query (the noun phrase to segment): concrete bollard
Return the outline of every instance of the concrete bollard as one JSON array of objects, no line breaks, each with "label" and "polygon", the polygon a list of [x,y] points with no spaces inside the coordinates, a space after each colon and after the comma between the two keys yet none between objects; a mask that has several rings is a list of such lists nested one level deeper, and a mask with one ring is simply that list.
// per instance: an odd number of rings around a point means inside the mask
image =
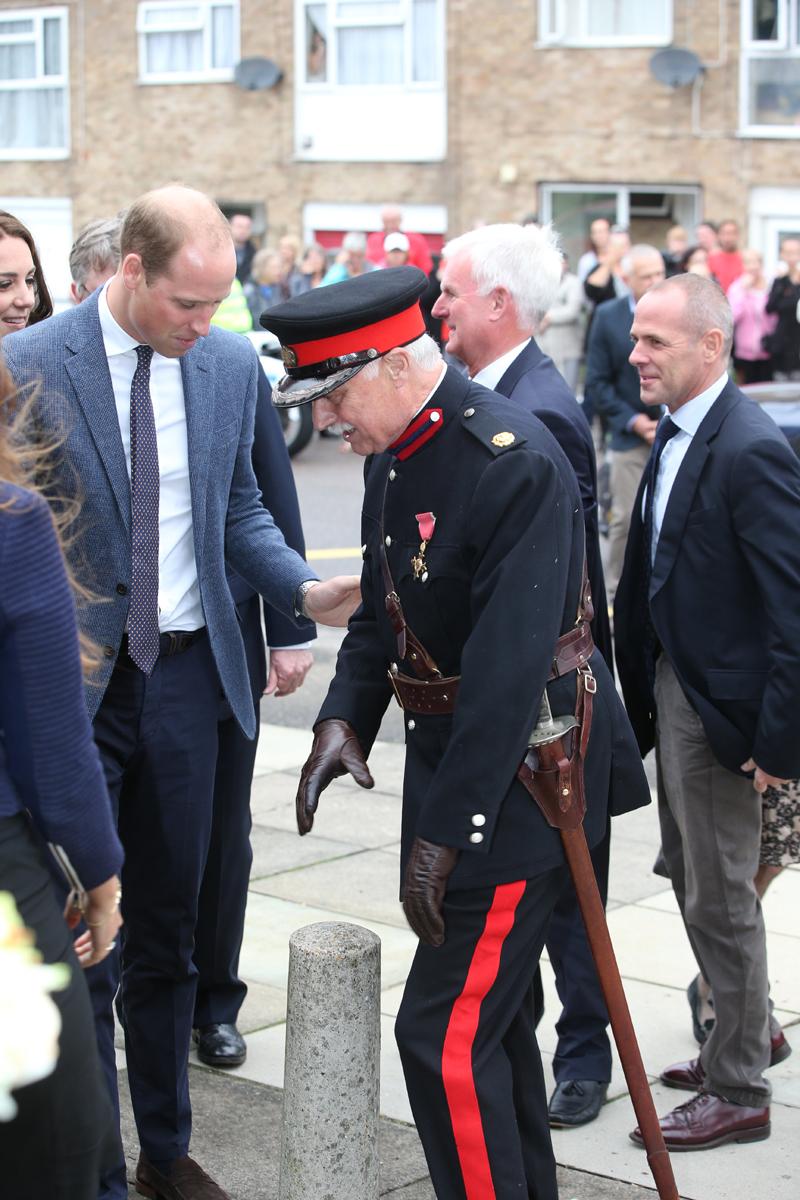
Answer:
[{"label": "concrete bollard", "polygon": [[369,930],[352,924],[324,922],[302,927],[290,936],[286,1047],[279,1200],[379,1200],[379,1172],[380,939]]}]

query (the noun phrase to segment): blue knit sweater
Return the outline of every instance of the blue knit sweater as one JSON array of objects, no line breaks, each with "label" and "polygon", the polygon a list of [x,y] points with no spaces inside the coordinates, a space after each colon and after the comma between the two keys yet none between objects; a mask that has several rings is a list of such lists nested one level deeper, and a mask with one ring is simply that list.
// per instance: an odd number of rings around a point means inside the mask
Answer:
[{"label": "blue knit sweater", "polygon": [[48,507],[38,496],[0,480],[0,818],[28,809],[41,834],[64,847],[85,887],[92,888],[121,870],[122,849],[116,833],[104,778],[87,713],[77,639],[75,606]]}]

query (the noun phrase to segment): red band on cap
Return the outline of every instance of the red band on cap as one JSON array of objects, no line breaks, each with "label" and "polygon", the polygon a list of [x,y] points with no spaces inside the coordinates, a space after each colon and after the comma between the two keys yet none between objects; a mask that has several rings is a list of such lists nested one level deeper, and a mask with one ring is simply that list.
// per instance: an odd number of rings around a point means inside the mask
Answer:
[{"label": "red band on cap", "polygon": [[411,308],[375,323],[363,326],[353,331],[290,346],[296,357],[298,367],[304,367],[347,354],[360,352],[372,348],[382,353],[410,342],[425,333],[425,326],[419,303],[415,303]]}]

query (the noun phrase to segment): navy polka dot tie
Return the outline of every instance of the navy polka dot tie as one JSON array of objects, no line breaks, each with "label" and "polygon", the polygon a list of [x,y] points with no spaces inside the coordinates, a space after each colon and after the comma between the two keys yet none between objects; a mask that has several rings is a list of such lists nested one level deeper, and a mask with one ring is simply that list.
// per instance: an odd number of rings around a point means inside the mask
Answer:
[{"label": "navy polka dot tie", "polygon": [[151,674],[159,653],[158,595],[159,575],[159,474],[158,451],[154,415],[150,391],[150,367],[153,351],[149,346],[139,344],[136,348],[138,363],[132,380],[130,414],[132,549],[131,591],[128,618],[128,648],[130,657],[145,674]]}]

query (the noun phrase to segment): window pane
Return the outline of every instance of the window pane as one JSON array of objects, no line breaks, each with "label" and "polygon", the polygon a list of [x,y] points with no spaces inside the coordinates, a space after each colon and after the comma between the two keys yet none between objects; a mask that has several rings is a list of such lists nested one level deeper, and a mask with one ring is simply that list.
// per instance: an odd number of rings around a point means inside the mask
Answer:
[{"label": "window pane", "polygon": [[312,4],[306,6],[306,82],[323,82],[327,80],[327,9],[325,4]]},{"label": "window pane", "polygon": [[156,33],[146,35],[146,73],[151,74],[198,72],[203,71],[203,40],[201,31],[192,32]]},{"label": "window pane", "polygon": [[439,50],[437,11],[437,0],[413,0],[413,81],[418,82],[434,82],[438,80],[440,55]]},{"label": "window pane", "polygon": [[58,75],[62,74],[61,51],[61,21],[57,18],[43,20],[44,36],[44,75]]},{"label": "window pane", "polygon": [[772,41],[778,39],[778,0],[750,0],[752,7],[752,19],[751,38],[756,41]]},{"label": "window pane", "polygon": [[665,33],[665,0],[650,0],[646,5],[637,0],[592,0],[587,6],[588,14],[588,35],[597,37],[629,36],[658,36]]},{"label": "window pane", "polygon": [[771,57],[763,59],[751,58],[749,62],[749,78],[748,101],[749,123],[753,125],[777,125],[800,126],[800,59]]},{"label": "window pane", "polygon": [[22,20],[8,19],[0,17],[0,38],[4,35],[33,33],[33,20]]},{"label": "window pane", "polygon": [[174,7],[159,5],[158,8],[145,9],[144,22],[147,26],[156,28],[165,25],[193,26],[202,23],[201,11],[199,7]]},{"label": "window pane", "polygon": [[356,20],[363,23],[367,23],[375,21],[380,22],[388,20],[402,20],[402,15],[397,0],[341,0],[337,5],[337,19],[344,20]]},{"label": "window pane", "polygon": [[399,26],[377,26],[372,28],[340,28],[338,35],[338,80],[340,84],[399,84],[404,82],[403,27]]},{"label": "window pane", "polygon": [[8,80],[17,79],[28,79],[36,77],[36,58],[35,47],[33,43],[19,43],[21,44],[0,45],[0,79]]},{"label": "window pane", "polygon": [[66,144],[65,111],[65,93],[63,88],[16,91],[0,91],[0,148],[14,150],[41,149],[62,149]]},{"label": "window pane", "polygon": [[215,6],[212,10],[212,67],[217,68],[225,68],[232,67],[235,62],[233,9],[229,6]]}]

